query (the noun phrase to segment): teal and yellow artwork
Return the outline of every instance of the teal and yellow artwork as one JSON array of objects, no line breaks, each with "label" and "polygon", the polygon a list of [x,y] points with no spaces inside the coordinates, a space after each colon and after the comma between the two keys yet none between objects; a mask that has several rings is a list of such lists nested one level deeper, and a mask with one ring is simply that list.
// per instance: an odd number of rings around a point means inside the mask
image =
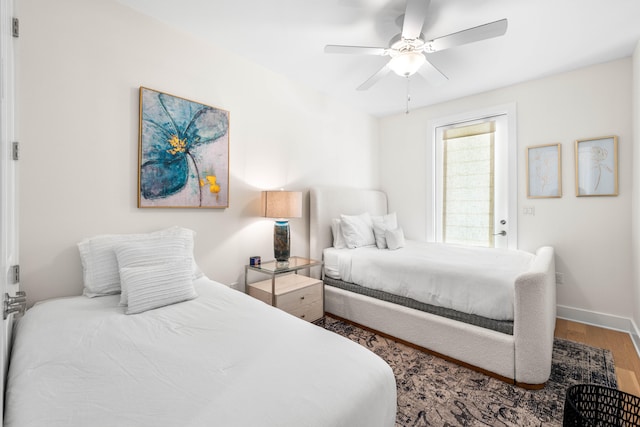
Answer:
[{"label": "teal and yellow artwork", "polygon": [[138,207],[213,208],[228,208],[229,178],[229,112],[186,99],[140,86],[139,175],[138,179],[139,187]]}]

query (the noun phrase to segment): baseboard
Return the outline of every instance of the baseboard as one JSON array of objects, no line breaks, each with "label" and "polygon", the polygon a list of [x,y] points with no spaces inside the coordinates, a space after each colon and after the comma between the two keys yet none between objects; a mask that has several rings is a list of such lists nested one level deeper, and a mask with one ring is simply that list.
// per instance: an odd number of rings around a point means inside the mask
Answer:
[{"label": "baseboard", "polygon": [[630,333],[632,341],[635,347],[637,353],[640,355],[640,333],[637,326],[633,320],[631,320],[632,328],[633,329]]},{"label": "baseboard", "polygon": [[625,332],[629,334],[637,353],[640,358],[640,332],[635,322],[631,319],[618,316],[558,305],[557,308],[557,317],[559,318],[592,325],[604,328]]}]

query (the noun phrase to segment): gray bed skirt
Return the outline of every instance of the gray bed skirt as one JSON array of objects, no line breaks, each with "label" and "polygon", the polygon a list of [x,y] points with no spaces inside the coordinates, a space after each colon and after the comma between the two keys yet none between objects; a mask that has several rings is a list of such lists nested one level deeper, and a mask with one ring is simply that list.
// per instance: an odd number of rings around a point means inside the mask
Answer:
[{"label": "gray bed skirt", "polygon": [[436,306],[416,301],[412,299],[395,295],[382,291],[368,288],[358,285],[324,276],[323,280],[325,285],[332,286],[348,291],[408,307],[414,309],[426,312],[458,321],[503,333],[509,335],[513,335],[513,321],[504,321],[487,318],[481,316],[465,313],[455,310]]}]

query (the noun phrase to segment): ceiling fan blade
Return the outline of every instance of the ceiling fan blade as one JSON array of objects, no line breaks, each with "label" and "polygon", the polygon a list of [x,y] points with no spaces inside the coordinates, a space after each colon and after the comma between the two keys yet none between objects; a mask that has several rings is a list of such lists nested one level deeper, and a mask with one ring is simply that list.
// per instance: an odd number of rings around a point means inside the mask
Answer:
[{"label": "ceiling fan blade", "polygon": [[324,49],[325,53],[352,54],[357,54],[376,55],[383,56],[389,53],[387,48],[373,47],[354,46],[336,45],[326,45]]},{"label": "ceiling fan blade", "polygon": [[448,77],[445,75],[428,60],[418,69],[418,73],[430,83],[436,86],[438,86],[448,81]]},{"label": "ceiling fan blade", "polygon": [[421,34],[428,8],[430,4],[430,0],[407,0],[407,4],[404,16],[402,30],[402,37],[405,39],[417,39]]},{"label": "ceiling fan blade", "polygon": [[384,66],[368,79],[363,83],[359,86],[357,88],[359,91],[368,89],[384,77],[391,72],[391,70],[386,63]]},{"label": "ceiling fan blade", "polygon": [[507,29],[508,23],[507,19],[502,19],[497,21],[464,30],[441,37],[437,38],[426,43],[425,52],[435,52],[454,47],[504,35]]}]

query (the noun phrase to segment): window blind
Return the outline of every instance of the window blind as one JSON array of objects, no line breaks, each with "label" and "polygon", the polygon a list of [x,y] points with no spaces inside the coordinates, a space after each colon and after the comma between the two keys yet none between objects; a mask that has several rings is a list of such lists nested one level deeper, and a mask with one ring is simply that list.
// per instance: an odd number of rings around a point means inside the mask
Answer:
[{"label": "window blind", "polygon": [[451,128],[444,131],[443,176],[443,242],[480,246],[494,247],[494,164],[495,160],[494,147],[495,120],[481,123]]}]

